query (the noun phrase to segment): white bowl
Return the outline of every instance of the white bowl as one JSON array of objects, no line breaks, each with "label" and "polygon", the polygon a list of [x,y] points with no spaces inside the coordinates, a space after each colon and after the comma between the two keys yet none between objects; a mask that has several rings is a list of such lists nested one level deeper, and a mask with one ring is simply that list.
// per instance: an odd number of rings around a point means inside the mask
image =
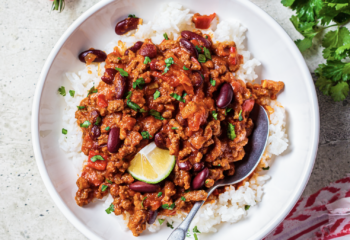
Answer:
[{"label": "white bowl", "polygon": [[[268,173],[273,177],[265,186],[265,194],[261,203],[256,207],[250,210],[247,218],[235,224],[221,224],[218,232],[213,234],[201,235],[201,239],[233,239],[261,239],[278,225],[290,211],[302,193],[312,170],[317,150],[319,133],[319,110],[314,85],[308,69],[301,54],[293,42],[280,26],[268,15],[252,3],[246,0],[226,0],[218,1],[206,0],[196,1],[180,0],[181,4],[195,12],[206,14],[216,12],[221,19],[235,18],[248,28],[247,37],[247,48],[263,65],[258,71],[260,79],[268,78],[274,80],[279,80],[285,82],[285,90],[279,95],[278,100],[286,107],[288,122],[287,122],[290,145],[287,151],[276,159]],[[90,239],[128,239],[132,238],[131,232],[123,232],[100,207],[101,203],[97,202],[83,208],[77,206],[74,199],[76,188],[75,183],[77,176],[71,163],[60,149],[58,143],[58,138],[61,133],[61,109],[63,105],[63,99],[57,96],[57,90],[63,83],[63,73],[69,71],[75,71],[83,67],[77,57],[80,52],[91,47],[98,48],[103,46],[113,38],[115,24],[126,16],[131,13],[141,17],[147,21],[151,19],[156,10],[164,0],[109,0],[100,2],[86,12],[71,25],[57,43],[47,60],[41,74],[36,91],[33,105],[32,124],[32,137],[37,164],[44,182],[51,196],[59,208],[71,223]],[[166,228],[155,234],[147,233],[141,235],[138,239],[166,239],[172,229]]]}]

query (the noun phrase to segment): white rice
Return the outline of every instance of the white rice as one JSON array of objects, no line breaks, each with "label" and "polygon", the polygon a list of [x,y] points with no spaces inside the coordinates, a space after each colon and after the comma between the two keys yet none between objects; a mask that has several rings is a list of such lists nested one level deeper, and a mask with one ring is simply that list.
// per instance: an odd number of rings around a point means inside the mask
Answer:
[{"label": "white rice", "polygon": [[[227,191],[220,195],[218,199],[212,203],[205,204],[199,211],[192,223],[191,230],[195,225],[201,233],[217,232],[215,226],[223,222],[234,223],[244,218],[247,214],[245,206],[250,204],[250,208],[254,207],[262,200],[263,192],[263,186],[270,177],[260,168],[269,166],[269,161],[273,155],[279,155],[288,148],[288,140],[286,132],[286,117],[285,110],[279,102],[275,101],[271,101],[271,107],[275,110],[270,116],[269,135],[267,148],[255,174],[238,189],[231,186],[226,187]],[[67,154],[79,174],[82,169],[84,160],[86,160],[86,156],[81,152],[82,133],[77,124],[75,117],[76,108],[92,86],[97,86],[101,77],[101,71],[98,69],[103,69],[103,65],[93,64],[76,73],[66,73],[67,78],[71,84],[71,89],[75,89],[75,96],[71,97],[68,93],[64,98],[66,106],[63,112],[63,128],[68,129],[68,134],[60,136],[59,141],[60,146]],[[154,14],[155,18],[147,23],[143,23],[136,32],[130,33],[126,36],[120,36],[116,35],[114,40],[106,46],[104,50],[108,53],[112,51],[115,46],[118,46],[118,41],[123,41],[127,46],[131,46],[136,41],[150,37],[155,44],[159,44],[163,40],[165,31],[171,39],[178,39],[182,30],[190,30],[194,27],[191,21],[193,15],[189,9],[184,9],[179,3],[165,3],[161,8],[160,14]],[[258,76],[255,74],[254,67],[261,65],[259,61],[251,56],[250,52],[245,50],[244,42],[246,29],[239,21],[231,19],[227,21],[215,21],[211,28],[205,32],[211,34],[214,42],[231,41],[235,41],[237,50],[239,54],[243,55],[244,63],[236,73],[235,77],[246,82],[254,82]],[[159,217],[171,223],[174,223],[174,227],[183,220],[186,215],[182,212],[177,215],[172,217]],[[125,220],[122,216],[117,216],[111,214],[120,224],[121,230],[130,231],[127,227],[128,216]],[[165,222],[161,225],[156,220],[155,223],[146,227],[151,232],[156,232],[167,225]],[[109,207],[113,200],[112,196],[108,196],[103,205],[101,205],[101,211]],[[194,233],[190,233],[192,237]]]}]

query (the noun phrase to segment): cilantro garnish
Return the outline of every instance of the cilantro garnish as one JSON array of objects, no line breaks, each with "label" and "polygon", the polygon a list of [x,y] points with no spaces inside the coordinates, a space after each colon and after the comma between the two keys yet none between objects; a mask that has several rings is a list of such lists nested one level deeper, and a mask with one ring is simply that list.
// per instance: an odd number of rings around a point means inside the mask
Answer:
[{"label": "cilantro garnish", "polygon": [[142,89],[144,84],[145,84],[145,82],[143,78],[139,78],[134,82],[133,83],[133,87],[135,90],[137,86],[139,89]]},{"label": "cilantro garnish", "polygon": [[84,121],[81,125],[80,123],[80,127],[87,128],[92,124],[88,121]]},{"label": "cilantro garnish", "polygon": [[212,115],[215,120],[217,120],[218,113],[217,113],[214,111],[212,111]]},{"label": "cilantro garnish", "polygon": [[129,14],[128,17],[131,18],[138,18],[134,15],[136,14]]},{"label": "cilantro garnish", "polygon": [[216,81],[213,79],[211,79],[210,82],[212,86],[215,86],[216,85]]},{"label": "cilantro garnish", "polygon": [[179,94],[173,93],[171,94],[170,95],[170,96],[181,102],[185,103],[185,99],[178,95]]},{"label": "cilantro garnish", "polygon": [[147,64],[151,62],[151,60],[147,55],[144,60],[144,64]]},{"label": "cilantro garnish", "polygon": [[190,70],[185,66],[182,68],[185,70]]},{"label": "cilantro garnish", "polygon": [[99,125],[101,121],[101,117],[99,115],[96,119],[96,121],[94,125],[98,126]]},{"label": "cilantro garnish", "polygon": [[73,90],[69,90],[70,96],[73,97],[74,97],[75,93],[75,91]]},{"label": "cilantro garnish", "polygon": [[228,112],[229,113],[232,109],[233,108],[226,108],[225,110],[225,114],[226,116]]},{"label": "cilantro garnish", "polygon": [[162,117],[160,113],[153,109],[152,108],[149,112],[149,114],[159,120],[164,120],[164,118]]},{"label": "cilantro garnish", "polygon": [[109,131],[110,129],[109,125],[108,127],[105,128],[106,131]]},{"label": "cilantro garnish", "polygon": [[68,131],[69,130],[67,130],[63,128],[62,129],[62,134],[66,135]]},{"label": "cilantro garnish", "polygon": [[186,201],[186,199],[183,195],[181,198],[182,201]]},{"label": "cilantro garnish", "polygon": [[162,223],[166,220],[162,219],[158,219],[159,224],[162,225]]},{"label": "cilantro garnish", "polygon": [[205,47],[204,46],[203,52],[204,50],[204,54],[207,59],[212,59],[211,56],[210,50]]},{"label": "cilantro garnish", "polygon": [[111,184],[113,183],[113,182],[107,179],[107,182]]},{"label": "cilantro garnish", "polygon": [[172,127],[173,130],[178,130],[178,128],[176,127]]},{"label": "cilantro garnish", "polygon": [[169,204],[163,204],[162,207],[164,209],[173,210],[175,207],[175,203],[172,203],[169,207]]},{"label": "cilantro garnish", "polygon": [[144,200],[148,197],[144,197],[141,203],[142,208],[144,208],[143,201],[144,203]]},{"label": "cilantro garnish", "polygon": [[230,140],[234,140],[236,137],[235,130],[235,126],[230,123],[229,122],[227,133],[228,137]]},{"label": "cilantro garnish", "polygon": [[204,63],[206,62],[206,58],[204,54],[199,54],[198,59],[199,62]]},{"label": "cilantro garnish", "polygon": [[196,46],[195,47],[198,53],[199,51],[199,53],[203,51],[202,50],[200,47]]},{"label": "cilantro garnish", "polygon": [[78,110],[81,110],[87,107],[83,106],[77,106]]},{"label": "cilantro garnish", "polygon": [[157,197],[163,196],[161,195],[164,193],[160,192],[157,194]]},{"label": "cilantro garnish", "polygon": [[164,33],[163,36],[165,40],[169,40],[167,33]]},{"label": "cilantro garnish", "polygon": [[251,205],[245,205],[245,210],[249,210],[250,206]]},{"label": "cilantro garnish", "polygon": [[94,86],[88,91],[88,95],[86,96],[88,96],[93,93],[97,93],[98,91]]},{"label": "cilantro garnish", "polygon": [[144,110],[139,107],[141,106],[139,106],[135,103],[131,101],[128,99],[127,102],[127,106],[135,111],[139,111],[140,109],[140,111],[141,112],[145,112],[143,111],[141,111],[141,109],[142,110]]},{"label": "cilantro garnish", "polygon": [[103,192],[109,187],[106,185],[102,185],[101,190]]},{"label": "cilantro garnish", "polygon": [[66,87],[62,86],[58,89],[59,94],[63,96],[66,96],[66,93],[65,88]]},{"label": "cilantro garnish", "polygon": [[128,74],[128,72],[127,72],[121,68],[115,68],[118,72],[119,70],[120,75],[124,77],[130,76]]},{"label": "cilantro garnish", "polygon": [[243,119],[242,114],[242,110],[240,110],[239,115],[239,121],[242,121]]},{"label": "cilantro garnish", "polygon": [[105,210],[107,214],[112,214],[110,213],[114,212],[114,205],[112,204]]},{"label": "cilantro garnish", "polygon": [[166,65],[163,73],[163,74],[167,73],[169,70],[171,65],[175,63],[172,57],[171,57],[165,60]]},{"label": "cilantro garnish", "polygon": [[263,170],[269,170],[270,167],[269,166],[267,167],[262,167]]},{"label": "cilantro garnish", "polygon": [[174,222],[173,221],[171,225],[168,221],[167,223],[167,227],[170,227],[172,230],[174,228],[173,225]]},{"label": "cilantro garnish", "polygon": [[96,155],[90,158],[92,159],[89,159],[93,162],[96,162],[98,160],[102,160],[100,161],[106,160],[100,155]]},{"label": "cilantro garnish", "polygon": [[201,233],[198,229],[196,225],[193,229],[193,233]]},{"label": "cilantro garnish", "polygon": [[192,234],[194,235],[195,240],[198,240],[197,234],[196,233]]},{"label": "cilantro garnish", "polygon": [[144,140],[145,139],[149,139],[153,137],[149,134],[149,132],[148,131],[145,131],[141,132],[141,134]]},{"label": "cilantro garnish", "polygon": [[130,99],[132,94],[131,90],[130,92],[129,90],[126,95],[126,99]]},{"label": "cilantro garnish", "polygon": [[156,90],[156,91],[153,96],[154,98],[155,101],[159,96],[160,98],[160,91]]}]

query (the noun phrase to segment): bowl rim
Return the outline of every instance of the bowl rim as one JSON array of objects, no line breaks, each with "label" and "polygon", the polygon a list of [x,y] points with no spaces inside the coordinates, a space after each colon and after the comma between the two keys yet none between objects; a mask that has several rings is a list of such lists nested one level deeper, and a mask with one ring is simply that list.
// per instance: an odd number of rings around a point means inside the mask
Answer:
[{"label": "bowl rim", "polygon": [[[39,116],[41,96],[46,79],[51,66],[57,55],[66,41],[75,30],[86,20],[96,12],[116,0],[104,0],[94,5],[74,21],[63,34],[55,45],[50,54],[45,62],[38,81],[33,100],[31,123],[32,140],[35,158],[42,179],[52,199],[66,218],[85,236],[90,239],[97,239],[102,240],[102,238],[82,223],[73,213],[64,202],[56,190],[48,174],[41,151],[39,136]],[[314,83],[309,70],[303,57],[299,50],[292,40],[282,27],[269,15],[255,4],[249,1],[239,0],[235,0],[246,6],[256,12],[267,21],[270,27],[274,28],[284,40],[287,47],[291,49],[292,55],[298,60],[298,64],[306,83],[308,89],[308,93],[311,94],[311,106],[313,106],[312,112],[314,117],[313,122],[313,134],[310,139],[310,150],[308,158],[310,160],[304,169],[302,176],[302,180],[298,182],[297,189],[293,196],[285,205],[280,214],[267,224],[259,231],[249,238],[250,240],[257,239],[261,239],[274,230],[285,218],[292,209],[302,194],[310,177],[315,161],[318,148],[320,125],[318,100],[314,86]]]}]

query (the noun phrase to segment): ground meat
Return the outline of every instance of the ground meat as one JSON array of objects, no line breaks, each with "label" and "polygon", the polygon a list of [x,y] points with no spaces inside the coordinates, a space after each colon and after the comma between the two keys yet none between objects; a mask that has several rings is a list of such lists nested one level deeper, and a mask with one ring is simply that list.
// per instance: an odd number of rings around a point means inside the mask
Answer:
[{"label": "ground meat", "polygon": [[193,201],[195,202],[204,200],[206,199],[208,194],[207,193],[206,191],[202,190],[198,190],[194,191],[191,191],[184,194],[184,196],[186,200],[186,202]]}]

